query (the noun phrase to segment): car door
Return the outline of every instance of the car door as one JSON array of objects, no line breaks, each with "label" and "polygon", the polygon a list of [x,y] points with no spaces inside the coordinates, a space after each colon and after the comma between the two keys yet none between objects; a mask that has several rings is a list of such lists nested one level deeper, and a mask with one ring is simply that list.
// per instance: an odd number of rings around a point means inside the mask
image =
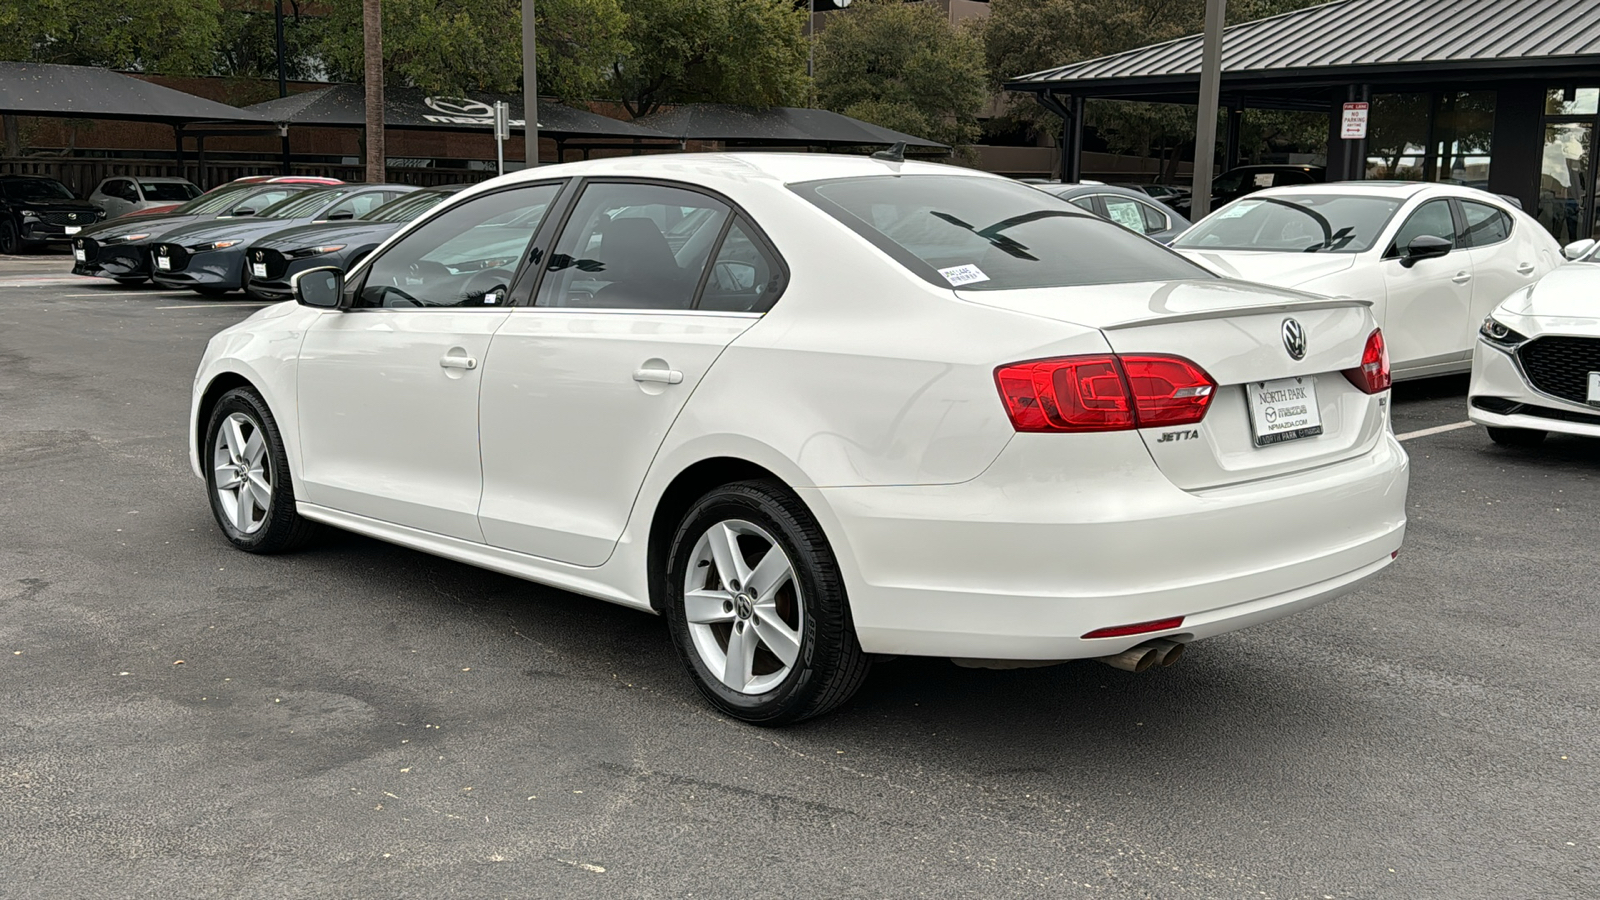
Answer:
[{"label": "car door", "polygon": [[532,304],[515,310],[493,339],[481,395],[484,485],[480,522],[487,542],[498,547],[583,566],[600,566],[614,549],[654,455],[688,397],[724,348],[755,321],[781,291],[784,275],[779,261],[757,229],[726,200],[683,185],[596,179],[583,187],[542,274]]},{"label": "car door", "polygon": [[1467,341],[1463,351],[1470,354],[1476,329],[1491,310],[1511,294],[1534,281],[1545,273],[1537,254],[1537,245],[1516,235],[1513,216],[1492,204],[1466,199],[1459,199],[1459,214],[1463,223],[1463,239],[1473,263],[1474,276],[1471,311],[1469,315]]},{"label": "car door", "polygon": [[423,221],[351,276],[347,310],[325,313],[308,327],[299,357],[299,425],[302,465],[300,497],[308,502],[399,525],[481,543],[477,512],[482,486],[478,425],[478,390],[491,336],[507,317],[506,289],[529,254],[529,245],[561,186],[553,182],[517,186],[475,196]]},{"label": "car door", "polygon": [[113,218],[123,215],[137,207],[137,195],[131,182],[125,179],[113,179],[106,182],[100,190],[102,207],[106,212],[106,218]]},{"label": "car door", "polygon": [[[1406,217],[1387,246],[1379,263],[1385,285],[1387,300],[1382,323],[1393,365],[1398,369],[1419,369],[1460,361],[1471,309],[1473,270],[1472,258],[1457,240],[1458,229],[1449,199],[1432,199],[1421,204]],[[1405,249],[1413,239],[1428,234],[1451,242],[1455,247],[1442,257],[1411,262],[1405,256]]]}]

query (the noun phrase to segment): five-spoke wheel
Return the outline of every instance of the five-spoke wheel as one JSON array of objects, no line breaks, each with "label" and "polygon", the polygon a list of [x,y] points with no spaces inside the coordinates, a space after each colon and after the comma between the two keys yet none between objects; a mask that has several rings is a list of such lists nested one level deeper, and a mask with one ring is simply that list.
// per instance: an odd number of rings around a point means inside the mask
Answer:
[{"label": "five-spoke wheel", "polygon": [[281,436],[266,402],[252,388],[238,388],[223,395],[214,407],[207,426],[203,459],[213,513],[224,534],[239,548],[258,553],[282,552],[304,543],[314,532],[315,524],[300,517],[296,509],[292,483]]},{"label": "five-spoke wheel", "polygon": [[817,522],[799,499],[775,482],[749,481],[722,486],[705,495],[686,512],[676,534],[669,557],[669,620],[679,653],[702,693],[722,711],[746,721],[768,725],[785,724],[823,713],[849,699],[867,674],[868,660],[857,642],[838,565]]}]

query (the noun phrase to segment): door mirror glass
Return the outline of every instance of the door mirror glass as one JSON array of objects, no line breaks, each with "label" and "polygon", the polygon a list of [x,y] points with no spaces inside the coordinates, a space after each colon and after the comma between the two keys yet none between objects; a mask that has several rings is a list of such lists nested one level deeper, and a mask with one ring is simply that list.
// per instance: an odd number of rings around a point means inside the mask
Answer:
[{"label": "door mirror glass", "polygon": [[1567,244],[1562,251],[1564,257],[1568,260],[1578,260],[1591,252],[1597,244],[1595,239],[1584,239]]},{"label": "door mirror glass", "polygon": [[338,308],[343,292],[343,273],[338,267],[322,267],[304,271],[295,275],[292,280],[292,292],[297,303],[310,307],[328,309]]},{"label": "door mirror glass", "polygon": [[1407,246],[1406,252],[1402,259],[1402,264],[1408,267],[1421,260],[1436,258],[1447,255],[1453,248],[1453,242],[1433,235],[1420,235],[1412,240]]},{"label": "door mirror glass", "polygon": [[354,214],[352,210],[348,209],[340,209],[332,212],[327,217],[329,221],[340,220],[349,220],[354,218]]},{"label": "door mirror glass", "polygon": [[230,215],[238,217],[254,215],[255,210],[251,208],[246,207],[236,209],[231,212]]}]

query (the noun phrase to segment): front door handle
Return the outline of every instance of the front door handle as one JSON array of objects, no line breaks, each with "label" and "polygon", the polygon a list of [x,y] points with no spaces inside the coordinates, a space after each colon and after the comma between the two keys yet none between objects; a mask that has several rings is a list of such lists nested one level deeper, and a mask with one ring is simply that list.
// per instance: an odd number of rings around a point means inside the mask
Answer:
[{"label": "front door handle", "polygon": [[649,368],[639,368],[633,374],[633,378],[636,382],[645,383],[679,384],[683,381],[683,375],[681,371],[671,369]]},{"label": "front door handle", "polygon": [[1460,272],[1451,279],[1454,284],[1466,284],[1471,280],[1472,276],[1469,272]]},{"label": "front door handle", "polygon": [[446,355],[440,359],[439,365],[444,368],[451,368],[471,370],[477,368],[478,362],[474,357],[462,355]]},{"label": "front door handle", "polygon": [[1535,265],[1525,262],[1517,266],[1516,271],[1521,275],[1525,276],[1531,274],[1535,269]]}]

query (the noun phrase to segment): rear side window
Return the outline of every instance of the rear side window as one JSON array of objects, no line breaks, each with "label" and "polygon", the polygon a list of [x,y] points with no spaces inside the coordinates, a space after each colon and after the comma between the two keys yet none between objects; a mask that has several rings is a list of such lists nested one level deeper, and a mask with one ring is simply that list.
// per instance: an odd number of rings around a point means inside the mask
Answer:
[{"label": "rear side window", "polygon": [[1462,200],[1461,205],[1466,221],[1466,230],[1463,243],[1470,247],[1481,247],[1501,242],[1509,238],[1511,230],[1511,217],[1503,211],[1490,205],[1468,200]]},{"label": "rear side window", "polygon": [[149,201],[174,202],[180,202],[190,200],[199,195],[198,188],[191,184],[182,182],[142,182],[140,186],[144,194],[145,199]]},{"label": "rear side window", "polygon": [[755,235],[754,229],[741,216],[732,224],[723,240],[706,281],[698,308],[707,311],[767,312],[783,289],[784,274],[781,266],[775,257]]},{"label": "rear side window", "polygon": [[927,281],[940,287],[982,291],[1211,278],[1216,276],[1188,260],[1117,225],[1067,207],[1031,187],[997,179],[956,175],[885,175],[794,184],[791,188]]}]

